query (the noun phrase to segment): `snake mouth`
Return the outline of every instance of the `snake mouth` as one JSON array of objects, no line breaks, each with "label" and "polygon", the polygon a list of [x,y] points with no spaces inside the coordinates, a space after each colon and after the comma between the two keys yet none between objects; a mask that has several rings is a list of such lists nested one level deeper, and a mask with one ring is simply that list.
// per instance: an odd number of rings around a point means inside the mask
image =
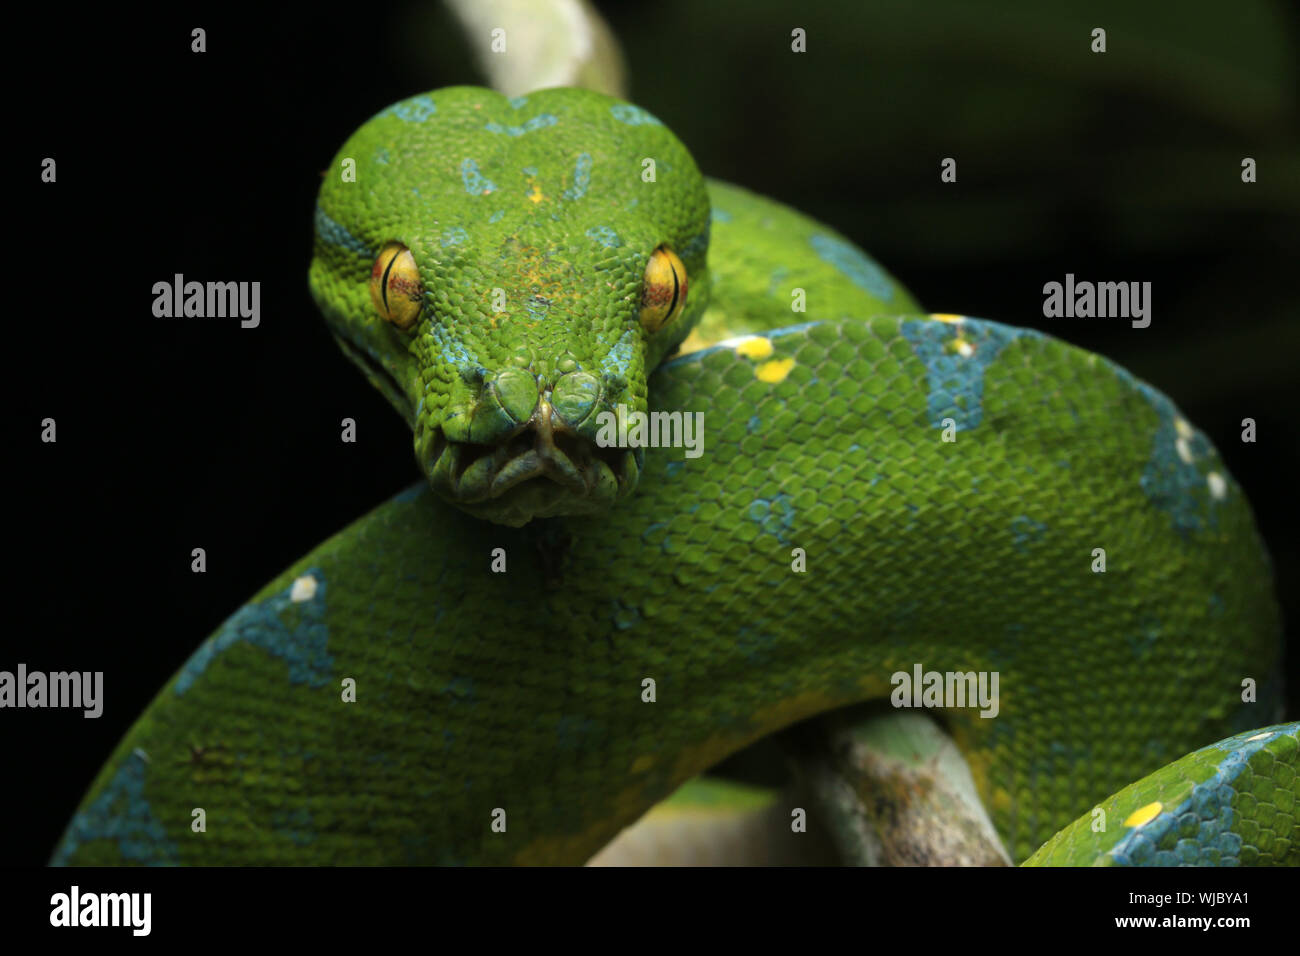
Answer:
[{"label": "snake mouth", "polygon": [[471,514],[500,523],[519,526],[536,517],[599,513],[634,490],[645,459],[641,448],[602,447],[570,431],[557,429],[553,421],[536,417],[503,442],[489,445],[448,440],[440,428],[435,436],[428,474],[431,485],[442,497]]},{"label": "snake mouth", "polygon": [[390,371],[377,358],[373,357],[362,348],[338,333],[334,333],[334,338],[347,358],[360,368],[366,377],[399,411],[409,422],[412,418],[412,407],[406,391]]}]

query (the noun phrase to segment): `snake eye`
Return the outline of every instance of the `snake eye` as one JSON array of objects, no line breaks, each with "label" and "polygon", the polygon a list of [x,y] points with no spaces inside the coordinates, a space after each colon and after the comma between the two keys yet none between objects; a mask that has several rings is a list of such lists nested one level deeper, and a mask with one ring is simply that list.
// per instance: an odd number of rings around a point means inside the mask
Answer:
[{"label": "snake eye", "polygon": [[678,317],[684,309],[688,287],[686,269],[678,256],[666,246],[660,246],[653,253],[646,267],[640,307],[640,320],[643,327],[653,334]]},{"label": "snake eye", "polygon": [[370,294],[376,309],[381,317],[404,331],[408,330],[415,324],[420,312],[423,295],[419,273],[414,259],[408,248],[399,243],[391,242],[382,248],[374,263],[369,282]]}]

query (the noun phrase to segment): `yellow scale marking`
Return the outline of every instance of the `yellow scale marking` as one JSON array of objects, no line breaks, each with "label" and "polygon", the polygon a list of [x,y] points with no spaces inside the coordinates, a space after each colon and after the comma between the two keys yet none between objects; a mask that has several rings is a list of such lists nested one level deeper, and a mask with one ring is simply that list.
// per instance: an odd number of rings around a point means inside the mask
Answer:
[{"label": "yellow scale marking", "polygon": [[788,375],[796,362],[792,357],[782,359],[774,359],[758,366],[755,373],[758,380],[771,384],[781,383]]},{"label": "yellow scale marking", "polygon": [[1157,801],[1140,808],[1132,813],[1125,820],[1123,825],[1130,827],[1139,827],[1144,825],[1152,820],[1159,815],[1163,808],[1162,803]]}]

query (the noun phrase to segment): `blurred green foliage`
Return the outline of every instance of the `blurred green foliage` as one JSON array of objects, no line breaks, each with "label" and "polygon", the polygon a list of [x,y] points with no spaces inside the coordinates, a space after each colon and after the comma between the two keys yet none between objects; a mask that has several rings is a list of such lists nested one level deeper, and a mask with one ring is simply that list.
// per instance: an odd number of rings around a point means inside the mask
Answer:
[{"label": "blurred green foliage", "polygon": [[[1300,209],[1300,154],[1297,150],[1295,41],[1288,3],[1257,0],[1230,3],[1156,2],[1043,3],[1037,0],[883,0],[795,5],[785,0],[754,0],[745,4],[607,3],[602,6],[627,51],[633,99],[663,115],[712,173],[743,182],[833,221],[845,207],[863,210],[895,246],[923,252],[931,260],[967,258],[975,244],[983,256],[1038,250],[1062,231],[1062,215],[1097,220],[1107,242],[1132,253],[1194,244],[1236,217],[1262,215],[1260,225],[1277,230]],[[1238,172],[1243,154],[1257,158],[1268,189],[1243,189]],[[959,158],[959,189],[940,190],[936,167],[944,155]],[[808,53],[790,53],[790,30],[807,30]],[[1090,51],[1093,27],[1107,29],[1107,53]]]}]

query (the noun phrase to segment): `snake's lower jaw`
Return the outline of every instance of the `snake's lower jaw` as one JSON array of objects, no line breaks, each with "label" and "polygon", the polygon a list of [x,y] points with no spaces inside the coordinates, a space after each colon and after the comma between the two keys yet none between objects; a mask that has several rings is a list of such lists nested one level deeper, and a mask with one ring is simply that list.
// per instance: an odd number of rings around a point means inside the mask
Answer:
[{"label": "snake's lower jaw", "polygon": [[436,436],[427,476],[433,489],[445,499],[473,516],[516,527],[536,518],[603,513],[635,488],[644,461],[641,449],[603,448],[577,435],[527,428],[499,445],[484,445],[447,440],[441,433]]}]

